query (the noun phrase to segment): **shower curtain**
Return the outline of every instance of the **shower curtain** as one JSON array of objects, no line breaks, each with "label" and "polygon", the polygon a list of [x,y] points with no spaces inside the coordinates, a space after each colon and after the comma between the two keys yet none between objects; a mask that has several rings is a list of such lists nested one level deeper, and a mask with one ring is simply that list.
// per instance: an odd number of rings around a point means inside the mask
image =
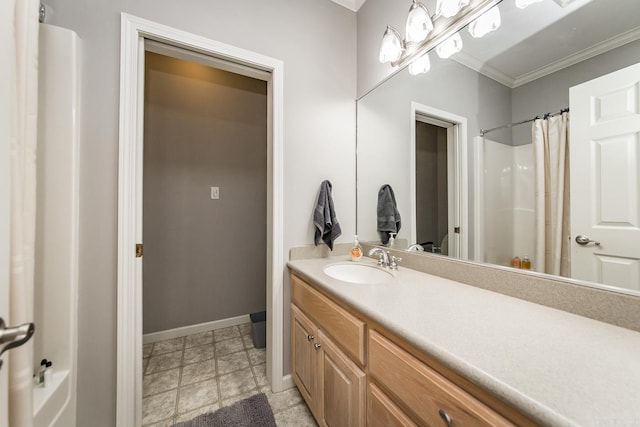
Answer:
[{"label": "shower curtain", "polygon": [[[38,20],[39,2],[35,0],[2,0],[0,8],[0,49],[5,55],[0,63],[0,104],[0,112],[3,116],[3,122],[9,124],[0,128],[0,137],[8,141],[10,156],[10,198],[9,202],[10,216],[10,249],[9,317],[7,324],[16,325],[33,321],[35,217],[36,211],[36,156],[38,69]],[[9,425],[13,427],[28,427],[33,425],[32,385],[33,365],[33,340],[11,351],[8,358],[9,378]]]},{"label": "shower curtain", "polygon": [[564,112],[560,115],[535,120],[532,129],[532,139],[534,152],[535,174],[535,256],[532,267],[535,271],[568,277],[570,273],[569,218],[569,125],[568,113]]}]

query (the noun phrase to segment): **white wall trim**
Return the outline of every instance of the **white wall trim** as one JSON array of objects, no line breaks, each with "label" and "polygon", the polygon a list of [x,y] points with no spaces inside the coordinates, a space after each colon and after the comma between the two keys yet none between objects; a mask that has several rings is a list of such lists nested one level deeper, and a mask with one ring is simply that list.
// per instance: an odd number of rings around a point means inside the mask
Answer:
[{"label": "white wall trim", "polygon": [[281,391],[284,385],[283,368],[283,276],[284,272],[283,233],[283,66],[282,61],[129,15],[121,13],[121,52],[118,210],[117,343],[117,427],[141,426],[142,399],[142,260],[135,257],[135,244],[142,241],[142,113],[144,40],[149,39],[221,58],[269,72],[268,91],[270,97],[268,123],[268,171],[269,179],[268,198],[269,202],[267,242],[267,371],[273,391]]},{"label": "white wall trim", "polygon": [[576,64],[634,41],[640,39],[640,26],[626,32],[601,42],[561,59],[548,64],[535,70],[513,77],[506,74],[497,69],[486,64],[468,54],[461,52],[451,58],[457,62],[506,86],[513,89],[531,82]]},{"label": "white wall trim", "polygon": [[288,374],[284,376],[282,380],[283,386],[283,390],[289,389],[295,387],[295,382],[294,384],[293,378],[291,374]]},{"label": "white wall trim", "polygon": [[484,238],[484,150],[484,138],[477,135],[474,139],[474,145],[473,149],[474,155],[474,238],[474,260],[478,262],[484,262],[484,247],[482,243]]},{"label": "white wall trim", "polygon": [[[411,102],[410,149],[410,163],[409,167],[410,175],[409,185],[410,191],[410,219],[411,229],[410,244],[416,243],[416,228],[417,224],[416,213],[416,189],[415,176],[416,172],[415,131],[415,122],[417,118],[424,117],[431,118],[453,124],[455,129],[455,140],[453,153],[448,153],[448,160],[453,157],[458,173],[455,177],[455,189],[457,206],[453,209],[454,225],[449,220],[449,227],[451,231],[455,225],[461,227],[461,233],[458,237],[459,258],[468,259],[468,238],[469,234],[468,221],[468,203],[467,140],[467,118],[455,114],[416,102]],[[452,218],[451,207],[448,216]],[[434,121],[435,125],[441,125]],[[430,122],[428,119],[423,121]],[[450,140],[448,131],[448,140]]]},{"label": "white wall trim", "polygon": [[197,324],[144,334],[143,337],[143,344],[146,344],[171,339],[177,338],[208,331],[244,324],[250,322],[250,315],[243,315],[240,316]]}]

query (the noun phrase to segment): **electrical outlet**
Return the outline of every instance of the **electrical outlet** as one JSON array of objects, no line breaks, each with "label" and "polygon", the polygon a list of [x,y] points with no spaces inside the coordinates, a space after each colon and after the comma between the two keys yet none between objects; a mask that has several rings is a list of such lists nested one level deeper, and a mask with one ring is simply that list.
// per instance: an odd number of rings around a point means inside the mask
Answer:
[{"label": "electrical outlet", "polygon": [[211,187],[211,199],[216,200],[220,199],[219,198],[219,187],[215,186],[217,187]]}]

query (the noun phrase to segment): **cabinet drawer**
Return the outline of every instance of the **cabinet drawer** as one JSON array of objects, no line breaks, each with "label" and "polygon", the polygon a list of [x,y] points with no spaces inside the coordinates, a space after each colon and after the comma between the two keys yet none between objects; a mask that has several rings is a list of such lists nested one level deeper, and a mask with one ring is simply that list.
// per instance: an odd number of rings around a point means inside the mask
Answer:
[{"label": "cabinet drawer", "polygon": [[420,420],[419,424],[436,425],[447,425],[439,411],[445,411],[452,421],[452,425],[495,426],[511,426],[511,423],[460,388],[452,383],[420,361],[375,331],[369,331],[369,372],[378,382],[382,384],[409,410]]},{"label": "cabinet drawer", "polygon": [[322,325],[322,329],[332,337],[335,342],[343,348],[343,350],[353,358],[363,364],[365,360],[364,348],[365,336],[365,323],[355,317],[304,282],[298,277],[292,274],[292,291],[291,289],[292,300],[303,312]]},{"label": "cabinet drawer", "polygon": [[415,423],[411,421],[403,411],[373,383],[369,383],[368,391],[367,418],[367,425],[370,427],[417,427]]}]

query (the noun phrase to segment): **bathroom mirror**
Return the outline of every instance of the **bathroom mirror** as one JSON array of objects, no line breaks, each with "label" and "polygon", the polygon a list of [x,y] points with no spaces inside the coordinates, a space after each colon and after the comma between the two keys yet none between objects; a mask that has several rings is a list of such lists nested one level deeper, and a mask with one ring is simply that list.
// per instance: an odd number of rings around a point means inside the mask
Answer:
[{"label": "bathroom mirror", "polygon": [[[527,120],[569,107],[571,88],[640,62],[640,17],[637,0],[545,0],[523,9],[516,8],[513,0],[503,0],[499,6],[502,17],[502,27],[480,39],[473,39],[464,28],[460,33],[464,44],[463,51],[444,61],[431,51],[431,71],[413,77],[405,68],[389,78],[357,101],[357,229],[361,241],[379,241],[376,225],[377,192],[383,184],[391,184],[403,222],[398,238],[412,243],[421,243],[434,253],[510,267],[513,257],[530,257],[534,271],[539,261],[534,254],[534,168],[531,123],[495,130],[480,138],[481,129],[489,129]],[[625,279],[606,283],[624,292],[640,294],[640,256],[628,261],[609,258],[616,274]],[[640,216],[639,172],[626,163],[626,174],[631,178],[628,196],[632,212]],[[632,84],[624,94],[629,113],[639,115],[640,89]],[[640,157],[640,133],[632,133],[625,145],[630,157]],[[570,182],[568,193],[583,193],[584,181]],[[574,275],[578,279],[593,282],[597,280]],[[620,96],[612,94],[608,101],[620,100]],[[420,142],[425,134],[432,142]],[[593,249],[595,241],[586,245]]]}]

